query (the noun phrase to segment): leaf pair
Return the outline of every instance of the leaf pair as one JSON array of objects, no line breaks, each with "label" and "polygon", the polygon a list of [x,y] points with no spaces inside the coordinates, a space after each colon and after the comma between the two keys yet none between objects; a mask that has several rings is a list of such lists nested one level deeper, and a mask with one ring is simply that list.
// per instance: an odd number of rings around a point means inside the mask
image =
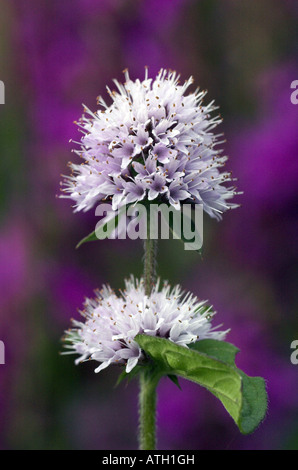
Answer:
[{"label": "leaf pair", "polygon": [[252,433],[264,419],[267,408],[267,398],[265,382],[261,377],[249,377],[235,366],[235,356],[239,350],[231,344],[226,342],[210,339],[198,341],[189,348],[182,347],[166,339],[143,335],[138,335],[135,339],[140,346],[152,359],[163,375],[179,376],[201,385],[208,390],[220,400],[227,411],[231,416],[242,433],[247,434]]}]

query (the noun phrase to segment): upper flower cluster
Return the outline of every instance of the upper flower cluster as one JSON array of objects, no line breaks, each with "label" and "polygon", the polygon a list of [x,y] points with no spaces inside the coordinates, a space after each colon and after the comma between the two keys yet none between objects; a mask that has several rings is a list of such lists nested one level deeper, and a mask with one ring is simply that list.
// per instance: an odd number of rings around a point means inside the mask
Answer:
[{"label": "upper flower cluster", "polygon": [[237,206],[227,201],[235,194],[235,187],[227,187],[224,183],[232,180],[230,172],[219,172],[227,159],[217,148],[219,134],[214,134],[213,130],[222,120],[218,117],[211,117],[210,113],[216,109],[213,104],[203,105],[203,99],[206,92],[197,90],[193,93],[184,94],[193,81],[192,77],[180,86],[178,74],[162,69],[154,80],[149,78],[146,68],[145,79],[132,81],[125,70],[126,81],[123,85],[114,80],[118,91],[107,90],[113,102],[109,105],[99,96],[98,103],[102,109],[93,113],[85,107],[85,112],[78,124],[84,134],[79,144],[82,148],[74,151],[84,160],[81,165],[71,163],[72,176],[66,178],[63,191],[75,202],[76,211],[89,209],[102,200],[111,200],[114,211],[122,205],[145,200],[159,200],[170,204],[178,210],[182,202],[203,204],[203,209],[212,217],[221,218],[221,214],[229,208]]},{"label": "upper flower cluster", "polygon": [[134,339],[136,335],[144,333],[148,335],[162,337],[182,346],[207,338],[223,340],[228,331],[214,331],[210,320],[215,313],[205,306],[206,302],[199,302],[197,298],[189,294],[183,295],[179,285],[172,289],[166,282],[160,291],[158,281],[150,295],[146,297],[143,281],[137,281],[133,277],[125,281],[126,288],[119,298],[109,286],[103,288],[97,295],[95,299],[86,299],[84,309],[81,313],[85,318],[85,322],[73,321],[74,328],[68,331],[65,338],[67,348],[80,355],[76,363],[91,359],[101,363],[94,372],[98,372],[112,364],[126,364],[126,371],[130,372],[144,358],[141,348]]}]

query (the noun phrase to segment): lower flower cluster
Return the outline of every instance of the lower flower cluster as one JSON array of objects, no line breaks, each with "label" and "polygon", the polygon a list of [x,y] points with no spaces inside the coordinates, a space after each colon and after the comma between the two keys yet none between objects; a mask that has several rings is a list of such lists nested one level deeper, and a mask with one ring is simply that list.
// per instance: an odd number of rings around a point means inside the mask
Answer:
[{"label": "lower flower cluster", "polygon": [[211,321],[215,313],[210,306],[206,306],[206,301],[201,301],[190,293],[183,292],[179,285],[173,288],[166,282],[161,286],[160,280],[158,280],[150,295],[146,297],[143,279],[137,281],[132,275],[125,283],[125,289],[118,295],[108,286],[104,286],[102,290],[96,292],[95,299],[86,299],[84,309],[80,312],[85,319],[84,323],[73,319],[73,328],[67,331],[65,337],[65,346],[69,351],[63,354],[79,354],[76,364],[91,359],[101,364],[94,371],[98,372],[112,364],[125,365],[127,374],[139,363],[146,359],[140,347],[134,339],[138,334],[143,334],[165,338],[181,346],[185,347],[199,340],[210,338],[220,340],[224,340],[228,330],[220,331],[213,327]]}]

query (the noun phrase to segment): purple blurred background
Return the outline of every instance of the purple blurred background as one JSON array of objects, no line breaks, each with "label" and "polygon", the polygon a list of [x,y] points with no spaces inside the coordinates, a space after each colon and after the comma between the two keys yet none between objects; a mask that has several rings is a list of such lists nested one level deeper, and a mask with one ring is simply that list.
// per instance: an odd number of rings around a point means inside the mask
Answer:
[{"label": "purple blurred background", "polygon": [[205,218],[203,258],[185,251],[177,241],[160,242],[159,274],[210,301],[218,312],[217,321],[232,329],[228,339],[241,349],[237,363],[246,373],[266,377],[270,402],[268,416],[253,436],[242,436],[217,400],[195,385],[182,380],[183,393],[166,379],[159,385],[159,449],[298,449],[298,367],[290,363],[291,341],[298,339],[297,296],[298,107],[290,102],[290,83],[298,78],[297,61],[297,2],[288,0],[225,0],[54,0],[50,2],[11,0],[1,0],[0,78],[6,85],[6,104],[1,106],[0,145],[1,150],[0,203],[2,229],[0,236],[0,338],[6,346],[6,364],[0,367],[0,449],[135,449],[137,445],[137,383],[114,387],[119,370],[111,368],[95,376],[93,363],[75,368],[72,356],[60,357],[60,338],[86,297],[105,281],[117,288],[123,286],[123,278],[131,272],[139,276],[142,271],[142,244],[137,242],[111,240],[86,245],[75,251],[76,243],[95,228],[95,214],[73,214],[69,200],[58,200],[60,174],[68,173],[67,163],[71,157],[69,139],[78,139],[77,127],[72,122],[82,114],[81,102],[95,110],[95,99],[114,78],[122,79],[122,70],[128,66],[132,78],[143,77],[145,64],[153,76],[162,66],[180,71],[183,79],[193,74],[197,84],[209,90],[209,99],[215,99],[224,118],[222,129],[227,137],[226,151],[230,156],[228,167],[238,178],[238,187],[245,193],[237,198],[243,207],[227,214],[221,223]]}]

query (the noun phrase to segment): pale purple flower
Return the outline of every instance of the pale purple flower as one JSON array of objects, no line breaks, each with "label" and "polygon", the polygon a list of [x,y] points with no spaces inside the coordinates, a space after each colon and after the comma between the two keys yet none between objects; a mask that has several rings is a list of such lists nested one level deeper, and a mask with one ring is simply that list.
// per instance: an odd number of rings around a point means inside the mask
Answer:
[{"label": "pale purple flower", "polygon": [[235,193],[235,187],[227,187],[225,183],[232,180],[231,173],[219,171],[227,159],[218,148],[220,134],[213,134],[214,128],[221,123],[221,118],[209,115],[216,109],[213,102],[207,105],[202,104],[207,92],[198,90],[186,95],[187,90],[193,82],[192,76],[181,86],[178,74],[162,69],[154,80],[149,78],[146,68],[145,79],[132,81],[125,70],[126,81],[123,85],[114,79],[117,91],[108,90],[112,103],[108,105],[102,97],[97,98],[101,109],[94,113],[87,109],[78,124],[83,134],[79,149],[74,151],[84,160],[81,165],[71,163],[72,175],[64,181],[64,195],[75,201],[75,211],[88,210],[103,200],[111,202],[114,210],[126,204],[146,199],[166,202],[179,210],[181,203],[202,204],[204,210],[211,216],[220,219],[223,212],[237,206],[229,201]]},{"label": "pale purple flower", "polygon": [[85,318],[85,322],[73,321],[74,328],[66,332],[65,342],[70,354],[79,354],[76,364],[91,359],[101,363],[94,371],[98,372],[112,364],[126,365],[126,372],[130,372],[138,363],[144,361],[144,356],[140,347],[135,340],[136,335],[143,334],[165,338],[184,347],[199,340],[210,338],[221,340],[225,338],[227,331],[215,331],[217,328],[212,327],[211,320],[215,312],[203,302],[192,295],[182,292],[180,286],[172,288],[165,282],[161,290],[159,279],[150,296],[145,295],[143,280],[137,281],[133,277],[125,281],[125,289],[118,297],[109,286],[105,286],[101,291],[97,291],[95,299],[86,299],[84,309],[81,313]]}]

